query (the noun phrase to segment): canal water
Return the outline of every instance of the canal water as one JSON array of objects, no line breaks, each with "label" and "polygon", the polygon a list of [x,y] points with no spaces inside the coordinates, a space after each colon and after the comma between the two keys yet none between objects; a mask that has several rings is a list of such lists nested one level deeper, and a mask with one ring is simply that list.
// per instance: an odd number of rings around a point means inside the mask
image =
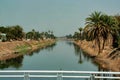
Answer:
[{"label": "canal water", "polygon": [[[18,57],[18,58],[8,60],[0,62],[0,69],[3,70],[70,70],[74,71],[72,70],[83,71],[97,71],[99,70],[97,65],[93,62],[92,58],[88,57],[79,47],[75,45],[71,42],[69,41],[63,41],[59,40],[61,41],[57,41],[55,44],[44,48],[31,53],[27,53],[26,55]],[[50,80],[48,79],[30,79],[33,80]],[[22,79],[10,79],[13,80],[24,80]],[[6,80],[11,80],[9,79],[5,78],[3,79]],[[70,79],[68,80],[72,80],[74,79]],[[50,79],[53,80],[55,79]],[[2,80],[1,78],[0,80]]]}]

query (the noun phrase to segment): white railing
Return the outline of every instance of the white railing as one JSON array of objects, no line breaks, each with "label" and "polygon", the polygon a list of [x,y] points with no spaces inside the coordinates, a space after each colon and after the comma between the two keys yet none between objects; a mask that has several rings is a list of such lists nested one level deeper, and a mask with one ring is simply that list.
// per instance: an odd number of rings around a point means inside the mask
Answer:
[{"label": "white railing", "polygon": [[104,72],[90,71],[65,71],[61,70],[59,71],[45,70],[2,70],[4,71],[0,71],[0,78],[23,78],[25,80],[30,80],[30,78],[56,78],[58,80],[63,80],[65,78],[80,78],[92,80],[99,79],[111,79],[116,80],[120,79],[120,72]]}]

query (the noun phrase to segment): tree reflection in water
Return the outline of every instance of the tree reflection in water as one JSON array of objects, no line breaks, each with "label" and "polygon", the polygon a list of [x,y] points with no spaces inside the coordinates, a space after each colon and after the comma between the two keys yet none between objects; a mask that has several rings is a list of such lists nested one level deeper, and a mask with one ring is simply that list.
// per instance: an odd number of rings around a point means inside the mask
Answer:
[{"label": "tree reflection in water", "polygon": [[54,44],[46,46],[47,47],[39,48],[33,51],[29,51],[26,55],[33,56],[33,54],[37,53],[36,54],[40,53],[40,51],[46,49],[44,50],[52,51],[53,49],[56,45],[56,43],[54,43]]},{"label": "tree reflection in water", "polygon": [[22,64],[24,56],[19,56],[19,57],[6,60],[2,61],[0,61],[0,69],[3,69],[11,67],[18,69],[22,66]]},{"label": "tree reflection in water", "polygon": [[[94,58],[92,58],[89,55],[88,56],[87,53],[81,50],[80,47],[72,42],[72,41],[66,41],[67,44],[74,47],[75,54],[76,56],[79,56],[79,60],[78,60],[78,63],[82,64],[84,61],[90,61],[90,59],[93,64],[99,67],[98,64],[97,64],[94,62]],[[92,59],[92,60],[91,59]],[[99,69],[100,70],[100,69]]]},{"label": "tree reflection in water", "polygon": [[79,55],[79,61],[78,61],[81,65],[83,63],[82,56],[82,52],[80,48],[74,44],[75,53],[78,57]]},{"label": "tree reflection in water", "polygon": [[53,44],[45,47],[43,48],[49,51],[53,51],[53,49],[56,45],[56,43]]},{"label": "tree reflection in water", "polygon": [[83,62],[82,54],[82,50],[76,45],[72,42],[70,41],[66,41],[67,44],[74,47],[76,57],[77,56],[79,56],[79,60],[78,63],[82,64]]},{"label": "tree reflection in water", "polygon": [[[87,53],[81,50],[80,47],[75,44],[73,44],[74,46],[74,48],[76,56],[79,56],[79,61],[78,61],[81,65],[85,60],[90,61],[88,60],[92,59],[91,62],[98,67],[98,71],[107,71],[107,70],[102,68],[101,65],[96,63],[94,58],[93,58],[88,55],[87,54]],[[71,43],[70,44],[71,46]]]},{"label": "tree reflection in water", "polygon": [[81,64],[85,61],[87,60],[88,61],[91,59],[85,52],[80,49],[80,47],[75,44],[73,44],[75,52],[75,55],[78,56],[79,56],[79,61],[77,61]]},{"label": "tree reflection in water", "polygon": [[[14,58],[1,61],[0,62],[0,69],[1,69],[10,68],[8,67],[19,69],[21,66],[22,68],[22,63],[24,58],[24,54],[23,56],[22,54],[21,56]],[[25,54],[25,55],[32,56],[36,53],[37,54],[41,51],[39,50],[47,49],[45,50],[52,51],[56,44],[57,43],[50,45],[45,47],[41,49],[35,49],[37,50],[27,52],[27,54]],[[20,53],[19,52],[19,54],[20,54]]]}]

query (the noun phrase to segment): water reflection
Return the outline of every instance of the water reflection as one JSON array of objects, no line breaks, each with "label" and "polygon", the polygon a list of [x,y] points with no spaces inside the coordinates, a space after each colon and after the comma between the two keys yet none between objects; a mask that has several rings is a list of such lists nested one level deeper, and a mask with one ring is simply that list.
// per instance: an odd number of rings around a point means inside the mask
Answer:
[{"label": "water reflection", "polygon": [[74,44],[73,44],[75,52],[75,55],[78,56],[79,56],[79,61],[77,61],[81,64],[85,61],[87,60],[88,61],[92,59],[83,51],[78,47],[80,46],[78,46]]},{"label": "water reflection", "polygon": [[75,53],[78,57],[79,55],[79,61],[78,61],[81,65],[83,63],[82,52],[80,48],[74,44]]},{"label": "water reflection", "polygon": [[[92,58],[88,55],[87,54],[87,53],[81,50],[80,47],[73,43],[74,42],[67,41],[66,43],[71,46],[71,45],[74,47],[74,51],[75,55],[79,57],[78,63],[81,64],[82,64],[86,61],[91,61],[92,65],[93,64],[98,67],[98,71],[103,71],[103,69],[99,66],[101,65],[99,65],[94,62],[94,58]],[[92,59],[93,60],[91,60],[91,59]]]},{"label": "water reflection", "polygon": [[56,43],[54,43],[54,44],[46,46],[40,49],[37,49],[31,52],[29,52],[25,55],[33,56],[33,54],[36,54],[34,53],[39,54],[41,50],[45,50],[44,49],[49,51],[53,51],[53,49],[56,45]]},{"label": "water reflection", "polygon": [[44,47],[44,49],[49,51],[53,51],[53,49],[57,44],[58,43],[54,43],[54,44]]},{"label": "water reflection", "polygon": [[22,64],[24,56],[19,56],[19,57],[6,60],[2,61],[0,61],[0,69],[3,69],[11,67],[18,69],[22,66]]},{"label": "water reflection", "polygon": [[0,62],[0,69],[3,70],[3,69],[11,67],[12,68],[18,69],[22,67],[23,60],[25,55],[29,56],[33,56],[34,54],[38,54],[41,50],[45,49],[49,51],[52,51],[56,44],[56,43],[45,47],[41,49],[37,49],[33,51],[29,51],[27,54],[19,56],[19,57],[14,58],[1,61]]},{"label": "water reflection", "polygon": [[[83,51],[79,48],[80,47],[74,44],[72,45],[74,45],[75,55],[78,56],[79,56],[79,60],[78,63],[82,64],[83,62],[87,60],[88,62],[90,59],[92,64],[93,64],[98,67],[98,71],[106,71],[106,69],[104,69],[100,66],[102,65],[97,64],[94,59],[94,58],[91,57],[87,55],[87,53]],[[68,43],[71,45],[73,43]],[[91,60],[91,59],[92,59],[93,60]]]}]

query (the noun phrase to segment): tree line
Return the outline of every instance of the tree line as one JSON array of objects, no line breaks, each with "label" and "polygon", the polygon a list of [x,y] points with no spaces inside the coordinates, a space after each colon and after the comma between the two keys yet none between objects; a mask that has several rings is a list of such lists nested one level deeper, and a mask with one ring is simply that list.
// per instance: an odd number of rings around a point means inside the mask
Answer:
[{"label": "tree line", "polygon": [[[22,27],[18,25],[14,25],[16,26],[5,26],[7,27],[1,26],[0,29],[0,34],[4,34],[2,33],[6,34],[6,40],[3,39],[2,41],[9,41],[13,40],[11,41],[17,40],[30,39],[34,40],[45,39],[52,38],[50,39],[55,39],[55,37],[52,30],[51,32],[50,30],[46,32],[42,32],[36,31],[34,29],[26,33],[24,31]],[[3,35],[0,35],[0,39],[2,36]]]},{"label": "tree line", "polygon": [[79,28],[79,32],[75,32],[74,35],[72,35],[70,34],[65,37],[70,38],[74,38],[76,40],[84,40],[91,41],[95,41],[95,42],[97,45],[99,49],[99,54],[104,48],[104,46],[108,39],[110,39],[113,41],[111,42],[113,47],[118,47],[120,44],[120,16],[119,14],[112,16],[105,14],[101,12],[96,12],[96,11],[92,13],[86,18],[86,20],[85,27],[81,27]]}]

